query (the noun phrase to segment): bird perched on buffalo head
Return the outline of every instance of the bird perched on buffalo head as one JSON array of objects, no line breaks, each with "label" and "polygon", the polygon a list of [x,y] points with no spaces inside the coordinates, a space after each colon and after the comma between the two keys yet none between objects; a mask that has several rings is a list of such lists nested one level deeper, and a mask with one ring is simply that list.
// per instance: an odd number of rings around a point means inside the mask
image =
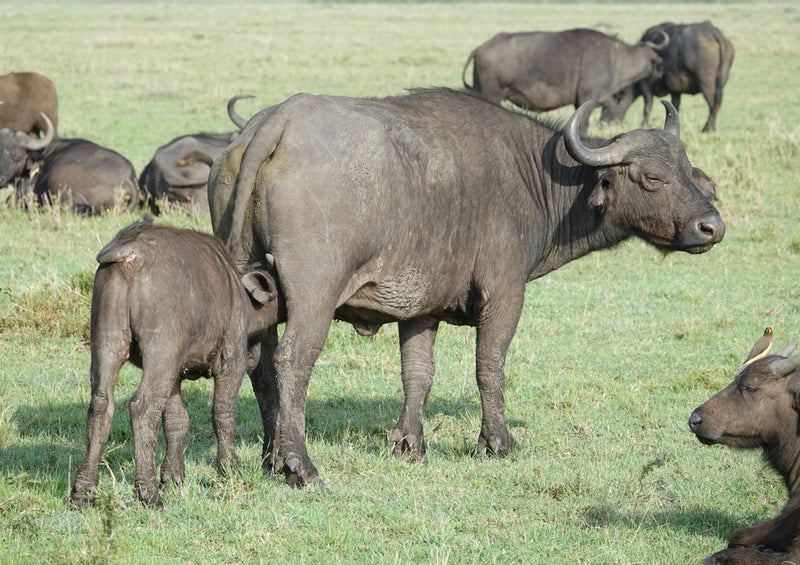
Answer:
[{"label": "bird perched on buffalo head", "polygon": [[746,365],[762,357],[766,356],[770,349],[773,341],[773,333],[771,327],[767,327],[764,332],[763,336],[758,340],[750,351],[744,363]]}]

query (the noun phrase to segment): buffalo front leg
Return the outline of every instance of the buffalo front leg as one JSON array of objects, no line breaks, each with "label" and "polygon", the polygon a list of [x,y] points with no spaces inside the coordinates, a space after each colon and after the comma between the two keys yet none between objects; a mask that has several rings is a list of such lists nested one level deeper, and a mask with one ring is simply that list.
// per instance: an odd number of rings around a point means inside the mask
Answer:
[{"label": "buffalo front leg", "polygon": [[497,297],[487,300],[482,307],[476,331],[476,376],[482,407],[482,423],[476,451],[480,452],[487,448],[497,455],[505,455],[513,448],[514,442],[506,426],[504,415],[505,359],[509,345],[515,333],[523,302],[524,285],[522,291],[512,296]]},{"label": "buffalo front leg", "polygon": [[435,367],[434,345],[439,322],[432,319],[415,319],[398,322],[401,357],[401,375],[404,393],[404,405],[397,424],[389,436],[389,441],[395,444],[393,457],[407,457],[414,461],[423,461],[427,458],[423,432],[423,409],[431,389]]},{"label": "buffalo front leg", "polygon": [[246,351],[242,342],[240,349],[236,344],[237,352],[232,363],[228,364],[222,374],[215,376],[214,381],[214,392],[212,414],[213,427],[217,441],[217,456],[216,469],[223,475],[227,469],[238,465],[238,458],[235,452],[236,416],[237,400],[246,366]]},{"label": "buffalo front leg", "polygon": [[266,331],[266,335],[262,339],[261,343],[255,345],[251,350],[251,354],[258,356],[256,365],[249,373],[253,391],[258,403],[264,429],[264,440],[262,448],[262,467],[266,470],[272,469],[272,454],[278,423],[278,390],[273,358],[278,342],[277,326],[273,326]]},{"label": "buffalo front leg", "polygon": [[185,477],[185,467],[183,455],[183,449],[190,425],[190,419],[189,414],[182,401],[181,394],[181,381],[178,380],[170,396],[166,401],[162,417],[162,422],[166,446],[166,452],[161,467],[161,485],[171,481],[179,485],[181,485]]},{"label": "buffalo front leg", "polygon": [[308,456],[305,438],[305,418],[307,389],[313,367],[325,341],[333,315],[332,308],[329,314],[314,309],[314,298],[304,301],[297,312],[289,312],[285,329],[274,356],[279,408],[271,453],[273,472],[283,472],[290,486],[301,487],[316,484],[319,480],[318,472]]}]

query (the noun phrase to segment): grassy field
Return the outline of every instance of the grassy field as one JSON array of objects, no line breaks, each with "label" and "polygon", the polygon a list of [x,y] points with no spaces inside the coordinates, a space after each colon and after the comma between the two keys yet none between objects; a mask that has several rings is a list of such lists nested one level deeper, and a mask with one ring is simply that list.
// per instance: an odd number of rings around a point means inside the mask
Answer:
[{"label": "grassy field", "polygon": [[[259,466],[261,422],[249,382],[243,386],[238,411],[240,469],[225,480],[215,475],[210,382],[187,383],[184,389],[193,424],[186,446],[187,483],[167,491],[163,512],[137,507],[132,492],[133,458],[126,403],[139,381],[138,369],[124,367],[116,391],[117,414],[101,470],[100,505],[78,512],[66,505],[72,475],[83,454],[89,387],[88,323],[96,251],[136,215],[83,219],[55,211],[0,210],[0,563],[170,563],[223,562],[306,563],[693,563],[724,546],[733,529],[775,516],[787,497],[781,482],[754,454],[701,446],[685,426],[692,409],[729,382],[750,346],[770,324],[780,345],[800,336],[800,125],[800,5],[794,4],[215,4],[32,2],[8,0],[0,4],[2,72],[32,70],[52,78],[59,91],[61,136],[86,137],[122,152],[140,172],[157,147],[177,135],[199,131],[231,131],[224,103],[238,92],[257,96],[237,106],[244,116],[301,91],[362,96],[395,95],[412,86],[461,86],[461,69],[470,50],[499,31],[593,27],[633,42],[655,22],[712,20],[736,45],[736,57],[715,134],[700,134],[708,110],[700,96],[685,97],[681,109],[683,138],[692,161],[715,179],[728,232],[723,242],[706,255],[662,254],[638,241],[581,259],[529,285],[524,312],[507,360],[506,414],[519,448],[505,460],[473,455],[481,420],[474,374],[474,331],[444,325],[437,341],[437,374],[425,418],[429,463],[415,465],[393,460],[386,440],[402,404],[396,327],[386,326],[373,338],[360,338],[347,326],[335,324],[311,380],[307,425],[309,450],[326,487],[292,491],[280,477],[262,475]],[[172,215],[161,221],[209,230],[209,218]],[[630,110],[621,129],[638,127],[641,101]]]}]

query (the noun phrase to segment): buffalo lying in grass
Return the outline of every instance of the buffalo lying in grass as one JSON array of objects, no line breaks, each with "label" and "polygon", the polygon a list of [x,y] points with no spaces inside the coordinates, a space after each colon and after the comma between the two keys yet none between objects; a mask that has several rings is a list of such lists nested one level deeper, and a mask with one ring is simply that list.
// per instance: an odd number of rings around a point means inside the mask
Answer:
[{"label": "buffalo lying in grass", "polygon": [[743,449],[762,449],[766,460],[782,476],[789,492],[789,499],[778,517],[755,526],[738,529],[730,536],[728,548],[705,559],[706,565],[735,565],[800,563],[800,433],[800,355],[789,357],[796,347],[795,341],[776,354],[755,359],[748,358],[732,383],[692,412],[687,425],[703,444],[720,444]]}]

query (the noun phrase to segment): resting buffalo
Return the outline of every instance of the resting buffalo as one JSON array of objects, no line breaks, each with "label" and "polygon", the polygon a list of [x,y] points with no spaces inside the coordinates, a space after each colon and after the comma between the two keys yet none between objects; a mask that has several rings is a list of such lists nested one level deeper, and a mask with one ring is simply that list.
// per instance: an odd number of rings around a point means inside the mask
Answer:
[{"label": "resting buffalo", "polygon": [[48,117],[43,114],[43,118],[47,125],[45,136],[40,139],[32,139],[23,133],[4,129],[0,130],[0,187],[15,181],[17,186],[13,197],[26,202],[31,192],[38,203],[67,204],[72,211],[87,214],[100,213],[120,206],[127,211],[133,210],[138,203],[138,184],[132,164],[119,153],[83,139],[54,139],[54,130]]},{"label": "resting buffalo", "polygon": [[766,460],[782,476],[789,492],[789,499],[779,516],[756,526],[738,529],[730,536],[728,548],[704,560],[707,565],[736,565],[797,563],[800,558],[800,469],[797,464],[800,459],[800,396],[800,355],[789,357],[797,345],[795,341],[775,354],[754,360],[748,359],[731,384],[693,411],[687,424],[703,444],[721,444],[736,448],[751,449],[762,448]]},{"label": "resting buffalo", "polygon": [[32,137],[38,137],[46,132],[47,128],[46,123],[42,117],[42,113],[49,117],[53,125],[53,130],[57,133],[58,111],[58,101],[55,86],[49,79],[39,74],[31,72],[11,73],[0,76],[0,127],[22,132]]},{"label": "resting buffalo", "polygon": [[604,108],[600,119],[604,121],[620,120],[636,97],[644,96],[644,124],[648,124],[653,95],[660,96],[670,94],[674,106],[679,109],[681,94],[702,94],[708,105],[710,114],[704,127],[703,132],[715,131],[715,120],[721,106],[724,86],[727,82],[734,57],[734,46],[720,31],[707,20],[701,23],[680,25],[668,22],[649,28],[642,37],[642,41],[652,40],[665,32],[670,38],[668,46],[660,52],[663,62],[663,74],[659,77],[642,80],[616,94]]},{"label": "resting buffalo", "polygon": [[139,184],[145,202],[156,215],[160,212],[159,201],[166,202],[188,211],[208,212],[207,184],[209,172],[214,160],[239,134],[246,122],[234,109],[236,101],[243,98],[253,98],[249,95],[237,95],[230,99],[227,106],[228,114],[231,120],[238,128],[235,132],[218,134],[202,133],[181,136],[158,148],[153,157],[140,175]]},{"label": "resting buffalo", "polygon": [[135,457],[134,487],[139,500],[159,507],[161,503],[156,476],[156,454],[158,421],[163,421],[166,451],[161,468],[161,482],[184,480],[183,444],[189,428],[189,416],[180,395],[181,379],[214,378],[213,425],[218,442],[217,467],[220,471],[237,460],[234,448],[236,399],[247,364],[248,335],[258,348],[257,332],[278,320],[278,301],[274,277],[262,268],[248,269],[241,278],[223,244],[212,235],[164,226],[155,226],[145,220],[126,227],[99,252],[91,308],[91,401],[88,412],[86,454],[76,474],[69,500],[78,507],[90,503],[99,480],[98,465],[103,446],[108,439],[115,409],[113,395],[119,369],[128,359],[143,370],[141,383],[129,402]]},{"label": "resting buffalo", "polygon": [[304,437],[306,394],[310,374],[334,318],[352,323],[361,334],[374,334],[382,324],[398,321],[405,402],[399,421],[389,437],[396,455],[424,458],[422,411],[434,374],[434,342],[440,321],[477,327],[476,375],[484,412],[477,446],[504,455],[513,445],[503,414],[505,357],[522,309],[526,283],[592,251],[611,247],[635,234],[663,250],[706,251],[723,238],[725,223],[694,181],[696,174],[680,141],[678,117],[669,104],[665,130],[633,131],[609,140],[580,140],[577,126],[592,102],[580,107],[563,130],[469,92],[434,89],[386,99],[359,99],[299,94],[254,116],[237,140],[216,160],[208,183],[213,231],[226,241],[236,260],[243,263],[273,253],[287,311],[286,327],[279,343],[274,329],[263,343],[261,362],[251,377],[265,425],[264,463],[284,472],[289,484],[312,484],[319,476],[308,455]]},{"label": "resting buffalo", "polygon": [[642,79],[660,76],[661,60],[657,52],[667,46],[665,37],[658,43],[647,41],[633,46],[591,29],[574,29],[557,32],[500,33],[471,52],[462,71],[462,79],[467,89],[466,74],[470,62],[474,61],[472,88],[490,98],[507,99],[521,107],[539,110],[549,110],[572,104],[577,108],[588,101],[592,101],[580,127],[585,130],[592,108],[604,105],[617,92]]}]

